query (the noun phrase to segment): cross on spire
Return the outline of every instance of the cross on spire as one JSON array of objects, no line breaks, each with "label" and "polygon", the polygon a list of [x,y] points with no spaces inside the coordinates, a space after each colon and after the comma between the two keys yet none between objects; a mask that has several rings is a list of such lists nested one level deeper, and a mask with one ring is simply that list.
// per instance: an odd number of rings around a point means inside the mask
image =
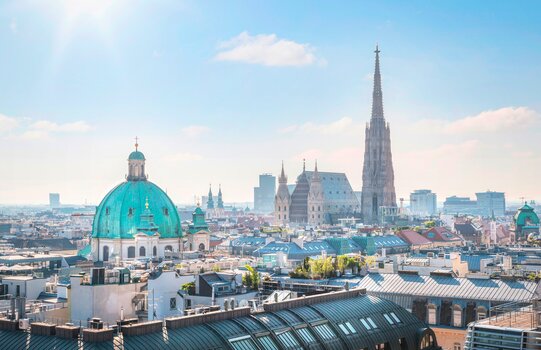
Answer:
[{"label": "cross on spire", "polygon": [[139,147],[138,142],[138,138],[136,135],[135,140],[135,146],[136,152],[138,149],[138,145]]}]

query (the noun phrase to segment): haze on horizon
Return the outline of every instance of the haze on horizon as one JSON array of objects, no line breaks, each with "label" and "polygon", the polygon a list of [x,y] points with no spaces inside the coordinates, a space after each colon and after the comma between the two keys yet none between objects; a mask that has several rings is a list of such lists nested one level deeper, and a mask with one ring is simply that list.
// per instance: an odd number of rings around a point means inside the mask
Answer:
[{"label": "haze on horizon", "polygon": [[303,157],[311,169],[316,158],[321,171],[345,171],[355,190],[361,190],[365,122],[370,119],[374,46],[380,44],[385,116],[390,125],[397,197],[408,198],[412,189],[427,188],[437,193],[439,202],[449,195],[471,196],[487,189],[506,192],[507,200],[541,199],[537,176],[541,162],[540,128],[541,25],[537,18],[541,3],[528,0],[517,6],[509,2],[456,1],[452,2],[350,2],[341,4],[304,2],[242,2],[65,0],[51,1],[0,1],[0,152],[4,165],[0,174],[0,204],[46,204],[49,192],[60,192],[62,203],[97,203],[114,186],[123,181],[136,135],[147,160],[148,178],[167,191],[176,203],[192,203],[194,196],[207,193],[209,183],[222,185],[225,202],[250,202],[260,173],[278,174],[282,159],[291,183],[301,171]]}]

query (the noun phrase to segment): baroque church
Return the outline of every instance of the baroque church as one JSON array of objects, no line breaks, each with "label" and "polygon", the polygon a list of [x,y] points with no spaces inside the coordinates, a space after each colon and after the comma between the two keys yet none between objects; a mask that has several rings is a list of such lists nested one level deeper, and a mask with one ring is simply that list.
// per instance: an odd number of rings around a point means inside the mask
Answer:
[{"label": "baroque church", "polygon": [[140,258],[164,258],[166,252],[178,252],[182,250],[182,236],[181,221],[176,207],[170,198],[160,187],[149,181],[145,171],[145,155],[137,149],[139,144],[135,143],[135,150],[128,156],[128,174],[125,181],[112,189],[103,199],[97,208],[93,223],[91,243],[91,252],[93,261],[110,261],[118,258],[122,260]]},{"label": "baroque church", "polygon": [[380,51],[376,45],[376,50],[374,80],[371,118],[365,129],[365,143],[364,162],[362,180],[362,189],[361,210],[364,224],[369,224],[378,223],[387,209],[391,210],[397,208],[394,184],[394,174],[392,160],[390,131],[390,127],[384,116],[379,55]]}]

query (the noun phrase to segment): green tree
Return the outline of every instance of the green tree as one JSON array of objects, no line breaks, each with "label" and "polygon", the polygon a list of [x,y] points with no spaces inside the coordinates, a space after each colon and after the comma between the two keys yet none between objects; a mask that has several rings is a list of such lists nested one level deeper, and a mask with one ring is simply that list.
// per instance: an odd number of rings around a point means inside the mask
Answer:
[{"label": "green tree", "polygon": [[259,272],[249,265],[247,265],[245,266],[248,271],[249,276],[250,274],[251,288],[254,289],[258,289],[259,287],[260,281],[260,277]]}]

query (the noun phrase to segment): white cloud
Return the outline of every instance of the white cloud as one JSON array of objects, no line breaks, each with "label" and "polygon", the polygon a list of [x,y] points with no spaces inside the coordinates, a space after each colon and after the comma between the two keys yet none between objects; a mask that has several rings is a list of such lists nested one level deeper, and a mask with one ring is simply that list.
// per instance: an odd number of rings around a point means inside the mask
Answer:
[{"label": "white cloud", "polygon": [[93,128],[89,124],[83,121],[78,121],[69,123],[59,124],[46,120],[42,120],[31,124],[29,128],[34,131],[40,131],[45,133],[54,132],[64,132],[68,133],[75,132],[86,132],[91,130]]},{"label": "white cloud", "polygon": [[253,64],[259,64],[267,66],[302,66],[317,63],[324,64],[325,62],[315,56],[315,50],[310,44],[301,44],[290,40],[277,38],[276,34],[263,34],[252,36],[247,32],[242,32],[237,36],[227,41],[223,42],[219,45],[220,52],[214,58],[219,61],[230,61],[243,62]]},{"label": "white cloud", "polygon": [[5,116],[7,115],[0,114],[0,132],[4,132],[9,131],[15,129],[18,125],[19,124],[16,118]]},{"label": "white cloud", "polygon": [[415,124],[415,128],[422,130],[442,132],[448,134],[473,133],[492,133],[520,129],[530,125],[539,120],[539,114],[535,111],[526,107],[505,107],[500,109],[484,111],[474,116],[468,116],[454,121],[450,121],[430,119],[423,120]]},{"label": "white cloud", "polygon": [[334,135],[346,133],[358,133],[362,132],[362,123],[356,123],[352,118],[348,117],[344,117],[329,123],[324,123],[320,124],[309,122],[299,125],[291,125],[279,130],[280,133],[295,133],[295,132],[307,134],[315,134],[313,133],[321,134]]},{"label": "white cloud", "polygon": [[192,138],[194,138],[206,133],[210,131],[210,128],[200,125],[191,125],[181,129],[182,134],[187,137]]}]

